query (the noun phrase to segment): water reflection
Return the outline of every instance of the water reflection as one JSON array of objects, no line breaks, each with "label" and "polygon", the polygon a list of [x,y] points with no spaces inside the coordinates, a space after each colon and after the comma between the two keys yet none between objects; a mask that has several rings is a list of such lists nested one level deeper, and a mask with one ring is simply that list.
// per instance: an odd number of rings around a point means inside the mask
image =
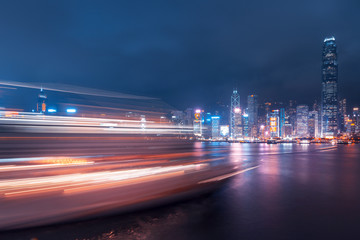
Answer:
[{"label": "water reflection", "polygon": [[342,233],[354,233],[358,231],[357,219],[360,214],[360,208],[358,203],[360,199],[360,162],[358,158],[360,151],[359,145],[342,146],[329,148],[325,145],[313,145],[279,144],[275,145],[261,144],[195,143],[191,146],[187,146],[184,152],[190,152],[192,158],[232,164],[241,168],[260,165],[258,168],[239,174],[220,189],[209,195],[183,202],[135,213],[70,224],[61,225],[56,227],[47,227],[8,234],[3,239],[29,239],[33,237],[49,239],[143,239],[250,239],[295,239],[301,236],[313,236],[318,239],[329,238],[333,236],[342,236]]}]

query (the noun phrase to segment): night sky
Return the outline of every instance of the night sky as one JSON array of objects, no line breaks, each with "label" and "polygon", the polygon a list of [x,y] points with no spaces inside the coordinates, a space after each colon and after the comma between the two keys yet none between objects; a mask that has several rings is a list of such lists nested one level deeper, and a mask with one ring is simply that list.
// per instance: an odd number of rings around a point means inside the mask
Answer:
[{"label": "night sky", "polygon": [[334,35],[338,43],[340,97],[346,97],[351,104],[360,104],[360,13],[360,1],[329,0],[281,1],[258,0],[252,1],[194,1],[63,1],[13,1],[0,2],[0,79],[23,82],[63,83],[160,98],[179,109],[196,106],[215,106],[216,102],[229,103],[232,89],[237,86],[243,104],[248,94],[255,93],[263,100],[280,100],[295,99],[299,103],[311,104],[316,98],[320,100],[321,86],[321,62],[322,44],[324,37]]}]

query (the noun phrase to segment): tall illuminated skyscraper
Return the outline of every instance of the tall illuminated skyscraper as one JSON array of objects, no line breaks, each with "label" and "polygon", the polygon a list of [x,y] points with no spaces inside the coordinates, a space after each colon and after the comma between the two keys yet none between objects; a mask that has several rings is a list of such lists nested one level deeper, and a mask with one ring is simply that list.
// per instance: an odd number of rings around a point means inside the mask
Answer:
[{"label": "tall illuminated skyscraper", "polygon": [[218,116],[212,116],[211,119],[211,124],[212,128],[211,126],[212,134],[212,139],[216,139],[220,137],[220,117]]},{"label": "tall illuminated skyscraper", "polygon": [[321,137],[334,137],[337,135],[338,129],[338,72],[337,51],[337,47],[334,36],[333,37],[325,38],[323,45],[322,62],[322,85],[321,108]]},{"label": "tall illuminated skyscraper", "polygon": [[258,114],[258,110],[257,95],[249,95],[247,99],[248,113],[248,125],[250,136],[253,137],[257,135]]},{"label": "tall illuminated skyscraper", "polygon": [[359,107],[354,107],[353,110],[353,114],[352,118],[353,118],[354,129],[354,133],[358,134],[359,132],[360,134],[360,114]]},{"label": "tall illuminated skyscraper", "polygon": [[201,137],[203,133],[202,132],[202,112],[204,112],[200,109],[196,109],[194,115],[194,120],[193,125],[194,135],[200,137]]},{"label": "tall illuminated skyscraper", "polygon": [[313,138],[317,138],[319,137],[318,130],[318,112],[316,111],[311,111],[309,112],[308,121],[308,130],[309,136]]},{"label": "tall illuminated skyscraper", "polygon": [[272,110],[272,111],[269,115],[270,134],[271,139],[272,138],[279,137],[279,110]]},{"label": "tall illuminated skyscraper", "polygon": [[297,120],[296,125],[296,133],[297,137],[308,137],[309,133],[308,132],[308,123],[309,111],[309,107],[306,105],[298,105],[296,109],[296,116]]},{"label": "tall illuminated skyscraper", "polygon": [[345,128],[346,122],[347,113],[346,109],[347,105],[346,103],[346,99],[343,99],[339,101],[339,108],[338,123],[338,127],[341,133],[347,132],[346,131],[346,126]]},{"label": "tall illuminated skyscraper", "polygon": [[237,138],[241,136],[241,117],[242,117],[240,105],[240,97],[237,91],[238,90],[233,90],[233,93],[231,97],[230,117],[230,136],[233,138]]},{"label": "tall illuminated skyscraper", "polygon": [[279,137],[283,137],[284,139],[285,135],[285,110],[284,108],[280,108],[279,115]]}]

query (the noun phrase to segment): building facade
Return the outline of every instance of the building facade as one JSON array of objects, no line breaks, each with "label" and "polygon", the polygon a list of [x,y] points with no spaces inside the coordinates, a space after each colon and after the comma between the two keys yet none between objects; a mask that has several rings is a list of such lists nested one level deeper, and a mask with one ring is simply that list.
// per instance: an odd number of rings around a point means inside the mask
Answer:
[{"label": "building facade", "polygon": [[329,38],[325,38],[323,45],[322,62],[322,84],[321,107],[321,137],[335,137],[338,132],[338,68],[337,51],[337,47],[334,36]]},{"label": "building facade", "polygon": [[306,105],[298,105],[296,109],[296,136],[300,138],[305,137],[309,137],[308,130],[308,125],[309,107]]},{"label": "building facade", "polygon": [[319,137],[318,128],[319,130],[318,123],[318,112],[316,111],[311,111],[309,112],[308,123],[308,132],[310,137],[314,138],[318,138]]},{"label": "building facade", "polygon": [[230,116],[230,136],[233,138],[237,138],[241,137],[242,133],[241,132],[241,121],[242,117],[240,105],[240,96],[237,91],[238,90],[233,90],[233,93],[231,97]]},{"label": "building facade", "polygon": [[257,134],[258,126],[258,104],[257,95],[249,95],[247,99],[248,118],[248,127],[250,130],[249,132],[251,137],[255,137],[259,134]]},{"label": "building facade", "polygon": [[269,115],[269,126],[270,136],[271,138],[280,137],[279,124],[279,110],[272,110],[272,111]]},{"label": "building facade", "polygon": [[212,116],[211,119],[211,125],[212,135],[211,133],[212,139],[216,139],[220,138],[220,117],[218,116]]}]

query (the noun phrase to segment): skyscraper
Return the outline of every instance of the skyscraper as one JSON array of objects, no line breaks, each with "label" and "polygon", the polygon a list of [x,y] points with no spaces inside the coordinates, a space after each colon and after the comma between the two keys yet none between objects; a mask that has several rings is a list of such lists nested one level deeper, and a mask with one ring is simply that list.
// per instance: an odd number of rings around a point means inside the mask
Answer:
[{"label": "skyscraper", "polygon": [[270,134],[270,138],[279,137],[279,110],[274,110],[267,116],[269,116]]},{"label": "skyscraper", "polygon": [[199,109],[196,109],[194,115],[193,130],[194,128],[194,135],[197,136],[201,137],[202,135],[202,113],[203,111]]},{"label": "skyscraper", "polygon": [[298,105],[296,109],[296,120],[297,118],[296,125],[296,133],[297,137],[308,137],[308,125],[309,107],[306,105]]},{"label": "skyscraper", "polygon": [[354,132],[355,134],[359,134],[360,132],[360,114],[359,107],[354,107],[353,110],[353,117],[352,115],[354,126]]},{"label": "skyscraper", "polygon": [[237,138],[241,136],[241,119],[242,115],[241,114],[240,101],[240,97],[237,91],[238,90],[233,90],[233,93],[231,97],[230,119],[230,136],[233,138]]},{"label": "skyscraper", "polygon": [[258,114],[258,110],[257,95],[249,95],[247,99],[248,113],[248,128],[251,130],[249,131],[251,136],[254,137],[257,135]]},{"label": "skyscraper", "polygon": [[323,46],[322,61],[322,85],[321,108],[321,137],[334,137],[337,135],[338,127],[338,72],[337,51],[337,47],[334,36],[329,38],[325,38]]},{"label": "skyscraper", "polygon": [[242,117],[243,117],[243,129],[242,134],[243,132],[243,137],[249,137],[250,130],[249,127],[249,115],[246,113],[244,113]]},{"label": "skyscraper", "polygon": [[285,110],[284,108],[280,108],[279,117],[279,137],[280,137],[284,138],[285,136]]},{"label": "skyscraper", "polygon": [[216,139],[220,137],[220,117],[218,116],[212,116],[211,119],[211,126],[212,126],[211,128],[212,132],[211,137],[212,135],[212,139]]},{"label": "skyscraper", "polygon": [[319,137],[318,134],[318,112],[316,111],[311,111],[309,112],[308,123],[308,130],[309,136],[315,138]]},{"label": "skyscraper", "polygon": [[346,122],[345,123],[347,114],[346,108],[347,103],[346,105],[346,99],[343,99],[339,101],[339,108],[338,123],[338,127],[341,133],[347,132],[346,131],[346,126],[345,128]]}]

